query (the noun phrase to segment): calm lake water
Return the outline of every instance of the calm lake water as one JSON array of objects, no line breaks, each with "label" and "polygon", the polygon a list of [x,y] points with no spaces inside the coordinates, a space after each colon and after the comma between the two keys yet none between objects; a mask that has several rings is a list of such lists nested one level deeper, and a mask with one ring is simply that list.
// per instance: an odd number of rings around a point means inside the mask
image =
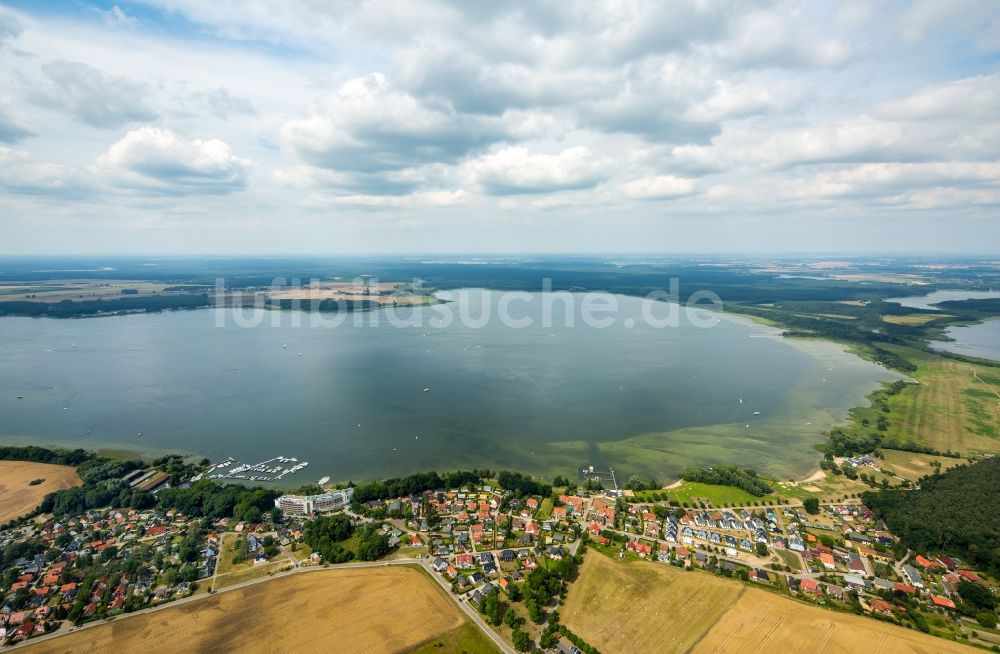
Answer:
[{"label": "calm lake water", "polygon": [[929,343],[933,348],[964,355],[985,358],[1000,361],[1000,319],[994,319],[973,325],[948,327],[944,333],[955,341],[937,341]]},{"label": "calm lake water", "polygon": [[993,299],[1000,298],[1000,291],[938,290],[926,295],[888,298],[884,301],[897,303],[905,307],[937,311],[941,309],[934,305],[946,301],[959,301],[975,299]]},{"label": "calm lake water", "polygon": [[[544,474],[571,474],[583,464],[613,465],[620,471],[671,476],[691,464],[749,463],[780,475],[802,474],[815,467],[821,434],[882,381],[898,377],[827,342],[793,343],[775,336],[775,330],[736,318],[703,330],[682,319],[679,327],[657,328],[643,324],[641,300],[621,297],[610,328],[540,324],[541,301],[537,295],[510,305],[513,314],[534,318],[534,325],[512,329],[493,317],[482,328],[443,323],[437,310],[465,311],[474,316],[497,308],[497,296],[472,292],[448,304],[423,309],[405,329],[390,325],[384,312],[353,314],[338,328],[309,327],[310,314],[277,311],[244,315],[264,322],[247,329],[235,324],[231,312],[216,309],[72,320],[0,318],[0,441],[129,449],[148,453],[177,452],[252,461],[283,455],[310,461],[307,471],[286,479],[286,486],[311,482],[326,474],[341,480],[474,466],[504,467]],[[353,326],[355,319],[379,320],[379,325]]]}]

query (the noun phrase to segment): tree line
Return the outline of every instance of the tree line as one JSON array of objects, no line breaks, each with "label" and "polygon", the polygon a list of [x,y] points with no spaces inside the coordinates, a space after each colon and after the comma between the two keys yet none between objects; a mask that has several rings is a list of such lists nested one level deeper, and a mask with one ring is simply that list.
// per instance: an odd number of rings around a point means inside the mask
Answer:
[{"label": "tree line", "polygon": [[47,302],[24,300],[15,300],[0,302],[0,316],[18,316],[68,318],[108,313],[145,312],[158,312],[166,310],[193,309],[210,306],[208,296],[204,294],[196,295],[154,295],[134,297],[125,297],[109,300],[101,299],[73,301],[68,299],[57,302]]},{"label": "tree line", "polygon": [[502,471],[497,475],[497,480],[500,487],[506,490],[513,492],[516,496],[539,495],[545,497],[551,495],[552,491],[551,485],[538,482],[520,473],[507,471]]},{"label": "tree line", "polygon": [[461,471],[447,473],[442,476],[435,472],[418,473],[405,477],[365,483],[359,485],[349,484],[354,487],[353,503],[357,505],[376,500],[382,500],[415,495],[428,491],[480,484],[484,478],[490,477],[492,473],[488,470]]},{"label": "tree line", "polygon": [[733,466],[718,466],[710,468],[691,467],[686,470],[682,477],[686,481],[696,482],[714,485],[733,486],[757,497],[769,494],[773,491],[772,487],[757,475],[755,470]]}]

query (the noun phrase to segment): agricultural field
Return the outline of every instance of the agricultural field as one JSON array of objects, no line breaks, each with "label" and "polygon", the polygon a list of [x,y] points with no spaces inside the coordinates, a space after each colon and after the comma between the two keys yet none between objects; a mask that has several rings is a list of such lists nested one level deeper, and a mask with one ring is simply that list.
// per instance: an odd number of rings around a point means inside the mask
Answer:
[{"label": "agricultural field", "polygon": [[940,468],[942,472],[958,465],[965,463],[965,459],[960,459],[894,450],[883,450],[884,459],[882,463],[883,469],[888,470],[900,477],[914,482],[924,476],[932,474],[937,470],[931,463],[940,463]]},{"label": "agricultural field", "polygon": [[662,564],[644,561],[620,561],[589,550],[580,569],[580,577],[570,587],[565,604],[561,611],[561,620],[567,627],[590,644],[604,652],[656,653],[686,651],[696,644],[739,598],[746,591],[741,584],[718,577],[692,572],[687,572]]},{"label": "agricultural field", "polygon": [[162,651],[166,642],[171,652],[252,652],[325,651],[391,654],[410,651],[428,641],[455,638],[467,643],[475,642],[468,634],[452,635],[466,623],[460,612],[421,570],[396,566],[383,568],[325,570],[292,575],[201,598],[180,606],[137,614],[28,646],[32,654],[59,654],[85,651],[93,654],[144,651]]},{"label": "agricultural field", "polygon": [[[45,495],[51,492],[76,486],[83,484],[73,467],[25,461],[0,461],[0,524],[21,517],[36,509]],[[32,482],[40,479],[40,483],[32,484]]]},{"label": "agricultural field", "polygon": [[647,561],[620,561],[590,550],[581,569],[580,578],[571,586],[561,614],[565,625],[590,644],[605,652],[656,653],[676,652],[715,653],[737,653],[769,651],[823,653],[846,651],[877,651],[898,654],[919,654],[973,652],[968,646],[864,617],[833,611],[745,585],[737,581]]},{"label": "agricultural field", "polygon": [[969,653],[976,651],[970,647],[912,630],[863,617],[824,609],[755,588],[748,588],[694,647],[692,652],[713,654],[770,651],[818,654],[849,651],[867,651],[900,654]]},{"label": "agricultural field", "polygon": [[135,297],[163,293],[169,285],[151,282],[85,279],[77,280],[53,280],[34,283],[29,282],[14,284],[0,284],[0,301],[27,300],[42,302],[58,302],[64,300],[110,300],[125,297]]},{"label": "agricultural field", "polygon": [[436,303],[431,295],[412,292],[409,284],[390,282],[364,284],[359,281],[314,281],[305,286],[266,291],[265,295],[269,300],[279,301],[283,300],[320,301],[327,300],[360,302],[365,301],[376,302],[381,305],[418,305]]},{"label": "agricultural field", "polygon": [[[911,376],[920,383],[907,386],[902,392],[887,399],[889,426],[884,436],[903,442],[913,442],[942,451],[958,451],[964,456],[1000,452],[1000,368],[971,364],[905,347],[887,346],[891,350],[915,363],[919,368]],[[872,407],[854,411],[858,421],[867,417],[873,426],[880,410]]]},{"label": "agricultural field", "polygon": [[881,317],[882,321],[890,324],[901,325],[922,326],[933,320],[949,318],[953,317],[951,314],[938,313],[928,314],[889,315],[885,315]]}]

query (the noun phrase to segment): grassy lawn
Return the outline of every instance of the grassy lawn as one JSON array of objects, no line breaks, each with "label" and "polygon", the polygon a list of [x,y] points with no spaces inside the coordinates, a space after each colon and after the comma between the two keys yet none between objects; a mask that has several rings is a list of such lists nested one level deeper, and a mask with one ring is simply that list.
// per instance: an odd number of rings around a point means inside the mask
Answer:
[{"label": "grassy lawn", "polygon": [[489,638],[477,627],[471,623],[467,622],[461,626],[432,639],[410,650],[405,654],[437,654],[445,652],[463,654],[492,654],[500,652]]},{"label": "grassy lawn", "polygon": [[214,584],[216,590],[239,583],[266,576],[280,571],[286,567],[290,567],[291,563],[284,557],[279,557],[273,561],[265,564],[241,568],[225,574],[221,574],[216,577]]},{"label": "grassy lawn", "polygon": [[427,554],[428,551],[426,547],[420,546],[406,546],[398,548],[387,556],[385,558],[390,560],[406,558],[420,558]]},{"label": "grassy lawn", "polygon": [[[751,505],[768,501],[777,501],[777,495],[770,495],[762,497],[757,497],[738,488],[729,486],[713,485],[684,481],[679,487],[668,490],[654,491],[654,493],[661,494],[664,498],[691,505],[701,501],[716,507],[721,507],[727,505]],[[637,493],[637,496],[644,501],[650,501],[653,497],[649,491]]]},{"label": "grassy lawn", "polygon": [[236,553],[234,547],[240,538],[245,538],[245,536],[235,533],[224,533],[222,536],[222,541],[217,562],[217,574],[224,574],[248,568],[252,565],[252,559],[248,558],[245,562],[238,564],[232,562]]},{"label": "grassy lawn", "polygon": [[312,550],[310,546],[304,543],[297,543],[295,552],[288,549],[288,553],[292,555],[296,560],[301,561],[308,559],[312,552]]},{"label": "grassy lawn", "polygon": [[550,518],[554,506],[552,498],[544,498],[542,501],[536,514],[536,519],[543,520]]},{"label": "grassy lawn", "polygon": [[774,548],[773,551],[778,557],[782,565],[786,565],[792,568],[793,572],[800,572],[802,567],[801,560],[793,552],[779,548]]}]

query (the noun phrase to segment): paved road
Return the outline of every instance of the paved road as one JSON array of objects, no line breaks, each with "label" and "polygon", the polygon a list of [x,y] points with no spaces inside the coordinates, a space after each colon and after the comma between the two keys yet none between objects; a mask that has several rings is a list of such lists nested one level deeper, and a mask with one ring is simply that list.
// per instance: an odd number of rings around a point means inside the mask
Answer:
[{"label": "paved road", "polygon": [[494,643],[504,654],[515,654],[515,650],[511,647],[488,625],[487,625],[478,612],[465,601],[451,593],[450,587],[444,581],[442,577],[434,572],[427,560],[419,560],[418,562],[457,604],[461,610],[462,609],[472,622],[476,624]]}]

